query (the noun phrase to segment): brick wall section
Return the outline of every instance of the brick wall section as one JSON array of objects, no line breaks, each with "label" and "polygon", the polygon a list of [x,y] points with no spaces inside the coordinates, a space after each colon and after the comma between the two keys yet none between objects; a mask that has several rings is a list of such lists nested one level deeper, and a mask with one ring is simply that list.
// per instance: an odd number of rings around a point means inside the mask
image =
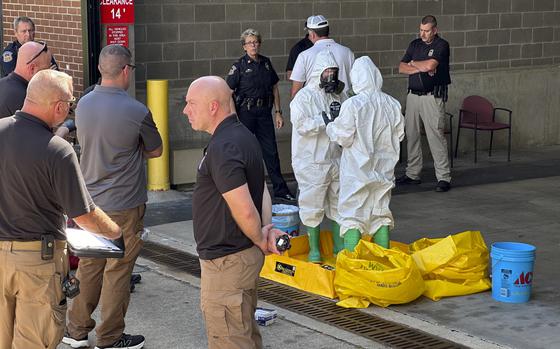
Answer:
[{"label": "brick wall section", "polygon": [[4,34],[3,41],[3,47],[13,40],[13,20],[18,16],[27,16],[33,19],[36,27],[35,40],[46,41],[58,64],[61,71],[68,73],[73,77],[75,96],[83,90],[84,78],[84,62],[82,40],[81,0],[2,0]]},{"label": "brick wall section", "polygon": [[194,78],[208,74],[225,75],[234,60],[242,54],[239,39],[240,31],[252,26],[263,34],[262,54],[270,57],[277,71],[283,73],[288,54],[292,45],[303,36],[303,21],[311,14],[324,14],[331,22],[331,36],[337,41],[350,47],[357,56],[368,55],[374,60],[386,77],[398,74],[397,66],[409,42],[416,37],[420,18],[426,14],[434,14],[438,19],[440,32],[451,44],[452,71],[458,71],[559,64],[560,60],[560,0],[390,0],[356,1],[346,0],[325,2],[300,0],[272,0],[268,1],[246,0],[213,1],[191,0],[136,0],[136,19],[135,34],[137,71],[136,76],[137,88],[144,89],[146,79],[155,78],[170,79],[170,88],[185,88]]}]

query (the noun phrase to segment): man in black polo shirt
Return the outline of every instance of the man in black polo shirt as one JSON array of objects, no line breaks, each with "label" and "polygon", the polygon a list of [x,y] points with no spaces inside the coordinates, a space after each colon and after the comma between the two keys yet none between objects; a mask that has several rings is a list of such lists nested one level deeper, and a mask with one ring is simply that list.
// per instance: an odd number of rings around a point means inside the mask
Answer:
[{"label": "man in black polo shirt", "polygon": [[8,75],[0,80],[0,118],[11,116],[23,106],[29,80],[38,72],[50,67],[51,54],[45,44],[41,44],[37,42],[27,42],[19,49],[19,53],[15,70]]},{"label": "man in black polo shirt", "polygon": [[451,177],[447,151],[447,144],[444,133],[445,121],[445,103],[447,99],[448,86],[451,82],[449,72],[449,43],[438,36],[437,20],[434,16],[428,15],[422,19],[420,27],[420,38],[411,42],[399,66],[399,72],[409,76],[408,87],[409,91],[406,104],[405,126],[408,160],[406,174],[396,180],[397,184],[419,184],[422,167],[422,157],[420,127],[420,121],[423,123],[433,159],[437,180],[436,192],[447,192],[450,188]]},{"label": "man in black polo shirt", "polygon": [[265,185],[264,170],[259,144],[255,137],[237,118],[232,109],[231,91],[223,78],[209,76],[196,79],[187,90],[185,112],[193,129],[210,133],[212,137],[198,166],[197,181],[193,196],[193,226],[201,267],[201,308],[205,319],[209,348],[262,348],[262,340],[254,316],[257,299],[257,284],[265,253],[279,253],[275,246],[276,237],[282,235],[281,231],[272,228],[271,224],[263,226],[263,222],[269,223],[271,206],[269,193]]},{"label": "man in black polo shirt", "polygon": [[[61,283],[68,274],[68,262],[65,231],[66,214],[83,228],[112,239],[120,238],[121,234],[120,228],[100,209],[96,207],[87,191],[74,150],[70,144],[52,133],[52,129],[65,119],[72,101],[72,78],[64,73],[48,70],[37,73],[29,84],[27,96],[22,109],[13,116],[0,119],[0,167],[5,170],[0,177],[0,281],[0,348],[56,348],[63,335],[66,313],[66,297],[63,293]],[[41,252],[41,240],[50,236],[54,239],[50,258]]]},{"label": "man in black polo shirt", "polygon": [[309,35],[310,34],[306,33],[305,37],[299,41],[291,48],[286,66],[286,79],[290,81],[291,74],[296,61],[300,53],[304,51],[313,46],[313,42],[309,39]]}]

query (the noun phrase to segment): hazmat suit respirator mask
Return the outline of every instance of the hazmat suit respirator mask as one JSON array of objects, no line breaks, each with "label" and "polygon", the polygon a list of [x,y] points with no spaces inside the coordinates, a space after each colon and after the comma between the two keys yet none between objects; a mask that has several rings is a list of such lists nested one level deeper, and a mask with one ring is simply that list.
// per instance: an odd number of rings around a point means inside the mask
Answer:
[{"label": "hazmat suit respirator mask", "polygon": [[324,89],[326,93],[331,93],[340,94],[343,90],[345,86],[343,82],[338,79],[338,68],[328,68],[321,74],[319,87]]}]

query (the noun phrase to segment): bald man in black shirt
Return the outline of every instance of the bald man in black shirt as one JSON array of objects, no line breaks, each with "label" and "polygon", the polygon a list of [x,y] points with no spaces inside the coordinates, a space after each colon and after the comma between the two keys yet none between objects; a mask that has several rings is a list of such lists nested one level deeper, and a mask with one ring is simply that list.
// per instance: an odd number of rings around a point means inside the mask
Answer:
[{"label": "bald man in black shirt", "polygon": [[272,227],[270,223],[271,211],[270,196],[264,182],[264,170],[259,144],[254,135],[240,122],[232,109],[231,91],[225,81],[218,77],[203,77],[194,81],[189,87],[186,98],[187,105],[184,110],[193,129],[206,132],[212,136],[198,167],[197,181],[193,195],[193,220],[194,234],[201,265],[201,306],[207,328],[208,348],[262,348],[262,340],[254,316],[257,300],[257,286],[260,270],[264,261],[264,254],[279,253],[275,245],[276,238],[284,233]]},{"label": "bald man in black shirt", "polygon": [[11,116],[18,110],[22,108],[26,94],[28,83],[35,74],[40,71],[49,68],[52,56],[46,44],[42,44],[37,42],[26,42],[19,50],[15,70],[8,75],[0,80],[0,118]]}]

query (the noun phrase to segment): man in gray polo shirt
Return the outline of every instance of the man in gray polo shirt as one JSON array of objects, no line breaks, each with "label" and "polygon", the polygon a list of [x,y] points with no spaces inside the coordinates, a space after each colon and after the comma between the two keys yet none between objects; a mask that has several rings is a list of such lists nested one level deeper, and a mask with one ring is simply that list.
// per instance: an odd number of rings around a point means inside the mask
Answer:
[{"label": "man in gray polo shirt", "polygon": [[87,335],[95,326],[95,321],[90,317],[100,301],[102,323],[96,327],[97,348],[142,348],[145,338],[140,335],[130,335],[123,333],[125,326],[124,320],[130,297],[130,277],[143,243],[139,236],[143,228],[143,219],[147,197],[144,158],[160,157],[162,150],[162,141],[150,112],[145,106],[131,97],[126,93],[135,66],[131,64],[131,55],[128,49],[119,45],[108,45],[101,50],[98,66],[102,76],[102,83],[79,101],[76,111],[76,121],[79,141],[82,150],[81,167],[87,187],[96,205],[100,206],[123,230],[126,251],[123,259],[99,259],[81,258],[77,274],[81,282],[81,292],[69,309],[67,330],[63,342],[76,348],[87,347]]}]

